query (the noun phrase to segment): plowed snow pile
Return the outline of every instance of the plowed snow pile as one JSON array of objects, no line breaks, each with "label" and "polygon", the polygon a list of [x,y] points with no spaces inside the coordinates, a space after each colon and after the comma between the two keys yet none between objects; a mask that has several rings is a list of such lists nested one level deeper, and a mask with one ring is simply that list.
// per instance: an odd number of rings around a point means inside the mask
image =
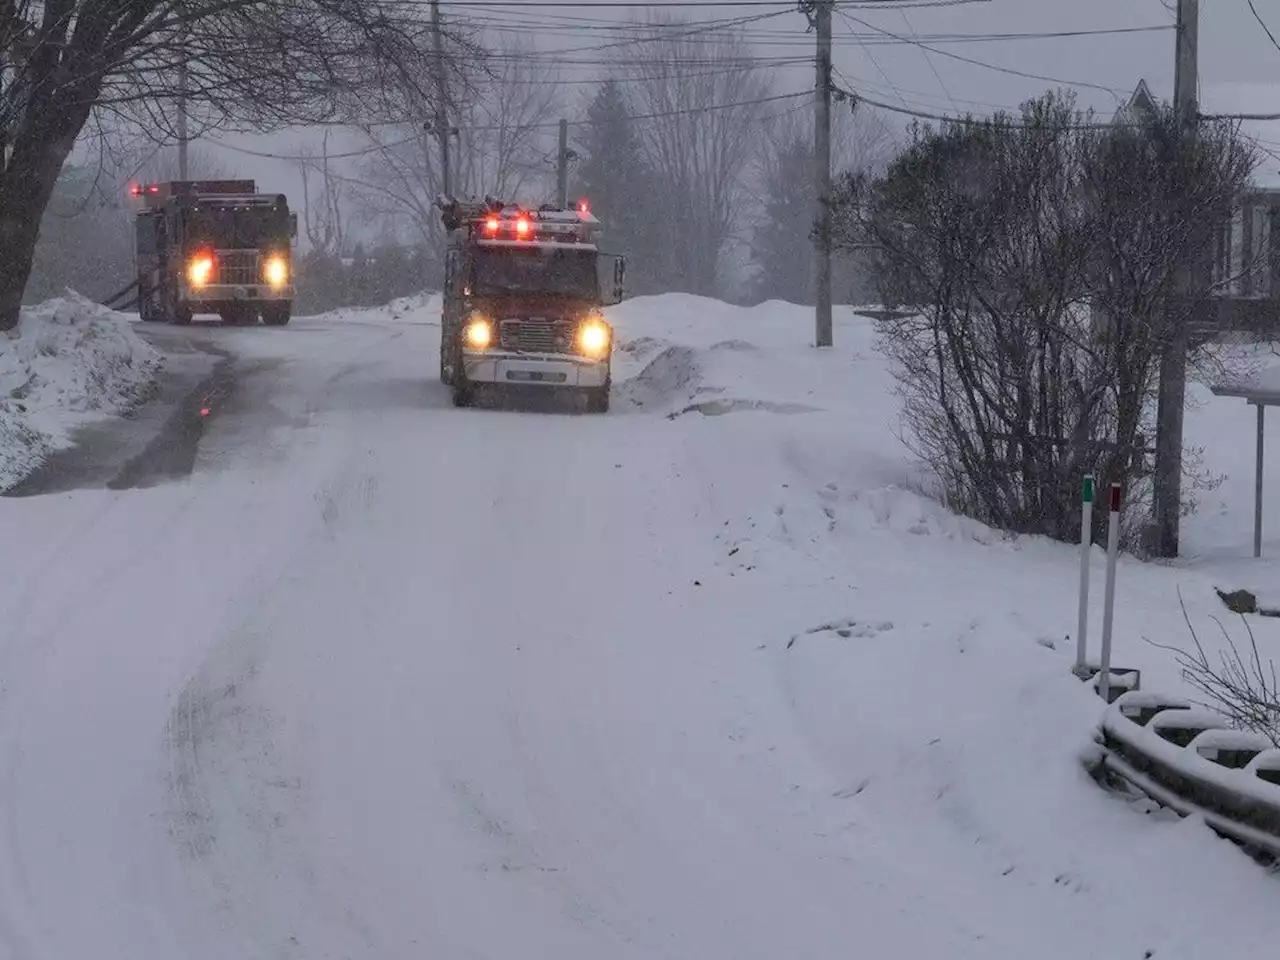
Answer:
[{"label": "plowed snow pile", "polygon": [[139,399],[158,367],[161,356],[134,333],[127,317],[68,291],[66,296],[23,309],[18,328],[0,336],[0,492],[11,487],[36,468],[53,451],[67,445],[74,429],[100,417],[117,414]]}]

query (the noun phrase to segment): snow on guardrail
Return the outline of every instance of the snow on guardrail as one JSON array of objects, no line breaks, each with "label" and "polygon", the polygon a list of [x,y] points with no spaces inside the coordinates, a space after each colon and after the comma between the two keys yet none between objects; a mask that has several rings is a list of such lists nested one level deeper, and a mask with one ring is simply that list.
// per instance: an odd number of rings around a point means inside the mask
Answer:
[{"label": "snow on guardrail", "polygon": [[1090,772],[1102,785],[1137,791],[1184,816],[1199,815],[1217,832],[1242,845],[1253,854],[1280,860],[1280,752],[1267,737],[1231,728],[1226,718],[1215,712],[1197,709],[1184,699],[1141,691],[1125,692],[1108,706],[1094,736],[1095,747],[1085,762]]}]

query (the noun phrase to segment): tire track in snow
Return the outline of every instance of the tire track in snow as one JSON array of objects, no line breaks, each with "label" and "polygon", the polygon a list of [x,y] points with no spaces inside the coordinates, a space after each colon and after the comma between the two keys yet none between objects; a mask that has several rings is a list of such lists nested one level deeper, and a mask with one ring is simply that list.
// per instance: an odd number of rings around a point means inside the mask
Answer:
[{"label": "tire track in snow", "polygon": [[[204,876],[222,914],[255,944],[290,960],[334,951],[334,944],[312,942],[304,918],[338,918],[355,941],[351,946],[376,956],[388,954],[370,925],[325,890],[295,827],[305,812],[307,785],[302,775],[289,768],[274,740],[281,728],[257,681],[262,658],[269,656],[273,618],[297,599],[298,586],[307,584],[313,571],[333,563],[343,564],[352,576],[352,598],[365,596],[360,568],[346,562],[343,542],[349,529],[357,528],[378,500],[378,480],[366,470],[358,449],[362,439],[354,421],[344,423],[344,452],[334,474],[314,489],[310,524],[283,566],[291,572],[263,586],[237,628],[219,642],[185,686],[171,714],[166,733],[170,833],[186,860]],[[322,393],[332,399],[332,389],[375,364],[352,362],[325,380]],[[321,403],[313,396],[307,406],[318,412]]]}]

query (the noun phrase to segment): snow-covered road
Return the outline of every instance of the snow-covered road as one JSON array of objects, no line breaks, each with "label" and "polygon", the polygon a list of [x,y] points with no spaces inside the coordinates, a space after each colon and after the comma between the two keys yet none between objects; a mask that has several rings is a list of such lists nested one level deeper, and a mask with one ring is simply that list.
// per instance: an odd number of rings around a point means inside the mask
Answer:
[{"label": "snow-covered road", "polygon": [[[493,958],[1010,958],[1204,958],[1209,945],[1242,956],[1272,943],[1275,889],[1246,858],[1194,825],[1157,826],[1091,787],[1070,754],[1098,710],[1042,641],[1071,603],[1043,600],[1014,644],[992,639],[1018,613],[979,618],[954,599],[990,587],[987,559],[1032,584],[1063,557],[1054,548],[975,544],[972,529],[900,491],[845,490],[819,482],[844,454],[809,440],[883,429],[822,407],[823,396],[752,394],[766,412],[662,417],[693,397],[689,370],[652,368],[643,383],[621,384],[614,414],[604,417],[455,409],[433,375],[437,329],[427,311],[297,321],[288,330],[199,330],[239,356],[236,388],[211,415],[192,477],[149,489],[0,501],[0,525],[23,552],[0,551],[0,954],[13,960],[209,958]],[[1230,906],[1231,950],[1194,913],[1216,889]],[[776,364],[830,364],[820,375],[841,383],[870,360],[857,354],[817,361],[794,351]],[[760,361],[748,340],[717,340],[744,379]],[[790,637],[851,610],[862,617],[785,645]],[[998,750],[992,732],[1016,726],[1017,709],[1032,719]],[[893,472],[892,464],[863,456],[861,477]],[[980,688],[997,662],[1015,679]],[[940,592],[920,585],[931,573],[954,582]],[[915,680],[937,702],[913,703]]]}]

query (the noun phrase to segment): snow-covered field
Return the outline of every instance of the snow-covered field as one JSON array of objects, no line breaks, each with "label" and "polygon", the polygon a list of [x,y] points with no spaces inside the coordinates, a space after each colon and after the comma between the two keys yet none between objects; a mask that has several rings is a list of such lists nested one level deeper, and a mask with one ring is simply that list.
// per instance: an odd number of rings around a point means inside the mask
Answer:
[{"label": "snow-covered field", "polygon": [[23,310],[18,328],[0,336],[0,491],[8,489],[40,465],[51,452],[67,447],[76,428],[129,407],[142,397],[160,362],[160,355],[134,333],[127,317],[70,292],[65,296]]},{"label": "snow-covered field", "polygon": [[[1199,824],[1151,818],[1097,790],[1077,762],[1102,706],[1072,675],[1076,552],[1060,544],[1003,538],[913,493],[920,478],[896,439],[889,381],[865,320],[839,311],[834,351],[810,349],[811,312],[778,302],[747,310],[676,295],[630,301],[612,311],[622,342],[614,412],[604,417],[454,409],[435,378],[435,302],[296,321],[287,330],[212,330],[207,335],[260,368],[212,418],[193,477],[146,491],[80,493],[0,504],[0,958],[323,957],[791,958],[888,957],[1198,960],[1273,951],[1277,881]],[[1187,430],[1226,479],[1186,524],[1191,560],[1173,567],[1122,563],[1115,656],[1157,690],[1179,687],[1175,665],[1143,639],[1186,643],[1177,590],[1200,627],[1224,612],[1212,589],[1237,577],[1275,578],[1276,561],[1250,561],[1251,410],[1198,392]],[[1280,620],[1255,626],[1266,651],[1280,655]]]}]

